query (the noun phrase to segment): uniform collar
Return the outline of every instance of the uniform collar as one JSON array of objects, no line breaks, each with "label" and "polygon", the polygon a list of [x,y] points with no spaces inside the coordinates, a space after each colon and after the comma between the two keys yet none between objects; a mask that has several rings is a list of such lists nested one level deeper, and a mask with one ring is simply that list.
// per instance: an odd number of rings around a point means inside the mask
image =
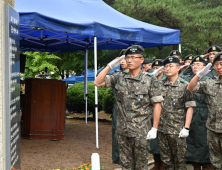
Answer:
[{"label": "uniform collar", "polygon": [[165,81],[164,85],[166,85],[177,86],[175,87],[179,86],[181,78],[179,76],[173,84],[170,83],[168,77],[167,77]]},{"label": "uniform collar", "polygon": [[130,72],[128,72],[124,78],[128,79],[141,80],[142,78],[142,74],[143,76],[144,72],[142,69],[136,77],[132,77],[130,74]]}]

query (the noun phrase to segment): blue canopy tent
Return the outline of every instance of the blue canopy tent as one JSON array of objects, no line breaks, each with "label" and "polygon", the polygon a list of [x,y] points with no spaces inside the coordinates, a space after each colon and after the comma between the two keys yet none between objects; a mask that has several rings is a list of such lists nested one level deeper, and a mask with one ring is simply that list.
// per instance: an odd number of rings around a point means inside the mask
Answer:
[{"label": "blue canopy tent", "polygon": [[[83,74],[80,76],[76,76],[74,75],[68,78],[61,80],[64,81],[68,84],[73,84],[81,82],[84,82],[85,78],[85,75]],[[93,70],[87,69],[88,77],[87,75],[87,80],[90,81],[94,81],[95,79],[95,74]],[[112,72],[118,69],[119,71],[120,69],[120,65],[118,66],[117,67],[110,70],[109,72]],[[103,68],[101,68],[96,72],[98,73],[105,67],[101,67]]]},{"label": "blue canopy tent", "polygon": [[[15,7],[20,15],[20,50],[23,51],[32,51],[31,50],[43,52],[49,52],[53,53],[58,52],[85,52],[85,75],[87,75],[88,50],[94,50],[94,57],[95,75],[97,72],[97,49],[124,49],[131,45],[137,44],[146,47],[165,46],[177,44],[180,44],[180,31],[161,27],[139,21],[129,17],[117,11],[109,6],[101,0],[51,0],[40,0],[36,1],[24,0],[15,0]],[[96,132],[96,145],[98,149],[98,116],[97,114],[98,110],[97,87],[95,87],[95,92]],[[86,107],[87,105],[87,84],[85,83],[85,92],[84,98],[86,99]],[[85,82],[87,81],[87,76],[85,76]]]}]

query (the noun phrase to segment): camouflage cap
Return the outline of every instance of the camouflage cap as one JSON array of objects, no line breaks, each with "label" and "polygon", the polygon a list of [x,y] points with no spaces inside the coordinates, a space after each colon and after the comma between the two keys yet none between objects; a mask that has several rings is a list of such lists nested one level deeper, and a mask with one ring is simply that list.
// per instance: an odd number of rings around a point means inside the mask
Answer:
[{"label": "camouflage cap", "polygon": [[159,59],[155,59],[153,63],[152,62],[152,67],[157,66],[163,66],[163,60]]},{"label": "camouflage cap", "polygon": [[221,48],[218,46],[212,46],[208,49],[207,53],[208,51],[208,53],[216,51],[217,52],[221,52]]},{"label": "camouflage cap", "polygon": [[217,61],[222,61],[222,52],[218,52],[220,53],[217,53],[214,57],[213,63],[211,64],[213,64]]},{"label": "camouflage cap", "polygon": [[176,56],[174,55],[182,57],[181,53],[179,51],[175,50],[174,50],[170,52],[169,56]]},{"label": "camouflage cap", "polygon": [[148,58],[144,58],[144,62],[141,64],[148,64],[154,62],[152,60]]},{"label": "camouflage cap", "polygon": [[191,54],[187,56],[184,58],[184,61],[189,60],[193,60],[194,58],[195,57]]},{"label": "camouflage cap", "polygon": [[206,60],[202,57],[198,55],[199,56],[195,56],[192,61],[191,64],[194,62],[201,62],[206,63]]},{"label": "camouflage cap", "polygon": [[176,63],[180,64],[180,61],[177,57],[173,56],[168,56],[163,62],[164,67],[166,64],[172,63]]},{"label": "camouflage cap", "polygon": [[129,47],[128,47],[125,52],[125,55],[132,54],[139,54],[143,55],[144,53],[144,48],[142,46],[138,45],[133,45]]},{"label": "camouflage cap", "polygon": [[119,57],[122,57],[120,56],[125,55],[125,53],[126,49],[124,49],[120,52]]}]

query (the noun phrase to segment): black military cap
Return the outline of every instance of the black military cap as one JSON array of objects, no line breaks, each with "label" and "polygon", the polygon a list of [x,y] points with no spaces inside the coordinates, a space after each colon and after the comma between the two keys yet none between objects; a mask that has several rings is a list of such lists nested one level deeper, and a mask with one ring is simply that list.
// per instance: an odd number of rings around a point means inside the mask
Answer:
[{"label": "black military cap", "polygon": [[195,57],[191,54],[187,56],[184,58],[184,61],[189,60],[193,60],[194,58]]},{"label": "black military cap", "polygon": [[174,50],[170,52],[169,56],[173,56],[176,55],[182,57],[181,53],[179,51],[175,50]]},{"label": "black military cap", "polygon": [[144,48],[142,46],[138,45],[133,45],[129,47],[128,47],[125,52],[125,55],[132,54],[139,54],[143,55],[144,53]]},{"label": "black military cap", "polygon": [[152,67],[157,66],[163,66],[163,60],[159,59],[158,59],[154,60],[154,62],[152,63]]},{"label": "black military cap", "polygon": [[213,63],[211,64],[213,64],[217,61],[222,61],[222,52],[218,52],[220,53],[217,53],[214,57]]},{"label": "black military cap", "polygon": [[172,63],[176,63],[180,64],[180,61],[177,57],[173,56],[168,56],[163,62],[164,67],[166,64]]},{"label": "black military cap", "polygon": [[152,60],[148,58],[144,58],[144,60],[143,64],[148,64],[154,62]]},{"label": "black military cap", "polygon": [[207,53],[208,51],[208,53],[216,51],[217,52],[221,52],[221,48],[218,46],[212,46],[208,49]]},{"label": "black military cap", "polygon": [[194,62],[201,62],[206,63],[206,60],[202,57],[198,55],[199,56],[195,56],[192,61],[191,64]]},{"label": "black military cap", "polygon": [[119,57],[122,57],[120,56],[125,55],[125,53],[126,49],[124,49],[120,52]]}]

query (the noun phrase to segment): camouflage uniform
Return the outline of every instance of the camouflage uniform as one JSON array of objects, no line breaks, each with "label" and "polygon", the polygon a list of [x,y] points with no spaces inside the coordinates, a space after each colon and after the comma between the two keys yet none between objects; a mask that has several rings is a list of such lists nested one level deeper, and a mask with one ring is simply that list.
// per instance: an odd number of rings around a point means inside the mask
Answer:
[{"label": "camouflage uniform", "polygon": [[148,162],[149,141],[146,140],[146,136],[150,128],[150,122],[149,122],[152,111],[152,106],[150,104],[163,101],[163,98],[160,93],[158,89],[158,85],[156,83],[155,88],[152,82],[152,77],[142,70],[136,77],[132,78],[130,73],[124,73],[112,75],[107,75],[105,79],[106,87],[115,87],[116,91],[115,95],[118,113],[117,126],[118,140],[120,156],[120,164],[123,170],[147,170],[148,168],[147,164]]},{"label": "camouflage uniform", "polygon": [[208,127],[207,137],[210,155],[210,159],[214,169],[222,169],[222,161],[221,163],[222,157],[222,107],[222,82],[218,76],[208,79],[204,81],[199,81],[197,85],[193,90],[192,92],[195,93],[204,93],[206,98],[206,102],[208,106],[208,109],[209,113],[206,125],[207,129]]},{"label": "camouflage uniform", "polygon": [[160,104],[162,104],[162,108],[160,120],[158,130],[158,135],[159,144],[161,159],[164,163],[164,168],[167,170],[185,170],[186,168],[185,155],[186,157],[186,138],[179,138],[179,133],[183,128],[185,124],[186,116],[186,108],[190,107],[194,107],[197,105],[193,99],[193,94],[186,90],[188,83],[183,79],[179,77],[177,79],[172,85],[167,77],[161,81],[161,90],[164,101]]}]

